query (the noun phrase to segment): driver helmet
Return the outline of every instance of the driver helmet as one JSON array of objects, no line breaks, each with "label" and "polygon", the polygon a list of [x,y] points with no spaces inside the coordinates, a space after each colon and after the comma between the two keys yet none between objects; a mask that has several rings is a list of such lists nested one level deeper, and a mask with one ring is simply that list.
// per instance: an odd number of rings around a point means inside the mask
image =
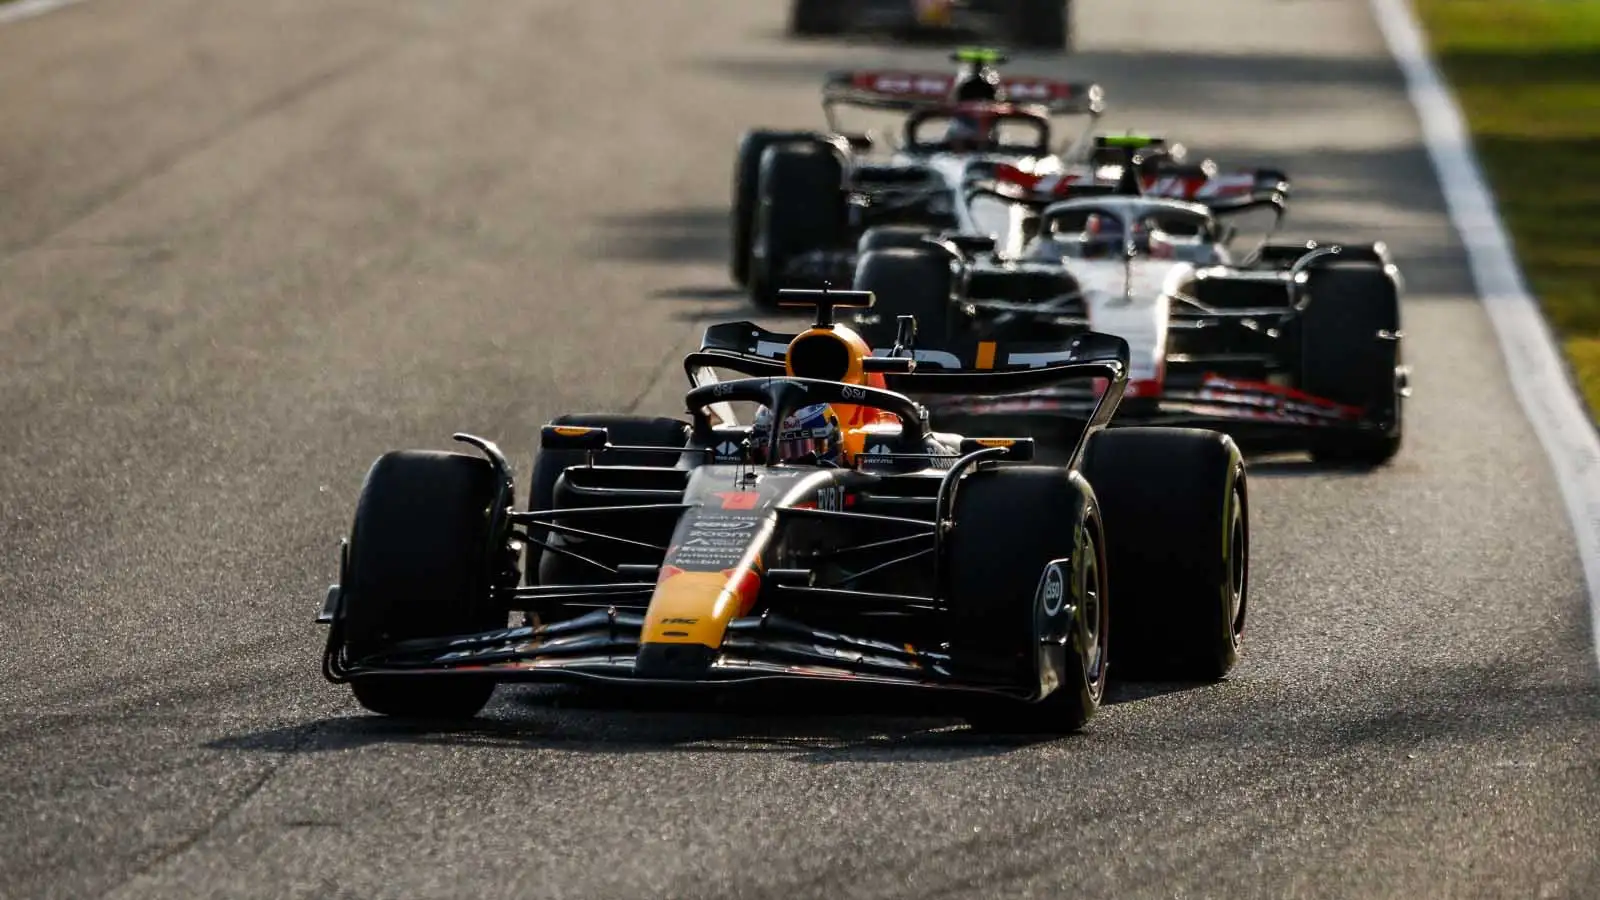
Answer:
[{"label": "driver helmet", "polygon": [[1085,257],[1097,258],[1120,255],[1124,244],[1124,232],[1122,224],[1116,217],[1099,213],[1092,213],[1087,217],[1081,239],[1083,243]]},{"label": "driver helmet", "polygon": [[990,124],[978,115],[968,112],[957,112],[952,117],[945,134],[945,141],[953,150],[962,151],[985,148],[991,144],[993,132]]},{"label": "driver helmet", "polygon": [[[838,465],[842,453],[843,435],[839,418],[829,404],[815,404],[795,410],[783,420],[779,428],[778,459],[771,462],[811,461]],[[753,426],[753,440],[758,456],[764,453],[772,426],[772,414],[770,408],[763,406],[757,412]]]}]

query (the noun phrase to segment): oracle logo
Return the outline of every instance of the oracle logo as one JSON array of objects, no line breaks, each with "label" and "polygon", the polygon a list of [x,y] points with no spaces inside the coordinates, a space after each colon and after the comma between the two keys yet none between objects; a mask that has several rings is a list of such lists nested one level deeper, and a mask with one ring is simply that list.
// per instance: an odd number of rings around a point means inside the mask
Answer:
[{"label": "oracle logo", "polygon": [[880,93],[895,94],[943,95],[950,89],[951,82],[948,77],[895,73],[886,73],[868,77],[866,81],[866,88]]},{"label": "oracle logo", "polygon": [[1039,99],[1049,99],[1055,95],[1055,86],[1047,82],[1006,82],[1005,87],[1008,99],[1016,100]]}]

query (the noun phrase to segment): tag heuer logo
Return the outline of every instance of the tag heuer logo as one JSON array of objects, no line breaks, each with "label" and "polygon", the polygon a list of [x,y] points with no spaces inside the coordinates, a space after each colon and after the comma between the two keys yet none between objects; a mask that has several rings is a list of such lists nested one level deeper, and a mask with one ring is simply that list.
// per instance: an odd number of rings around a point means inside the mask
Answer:
[{"label": "tag heuer logo", "polygon": [[892,449],[886,445],[878,444],[866,451],[866,455],[877,456],[885,456],[892,455]]},{"label": "tag heuer logo", "polygon": [[723,456],[732,456],[737,455],[740,449],[739,445],[735,444],[729,440],[715,447],[717,453]]}]

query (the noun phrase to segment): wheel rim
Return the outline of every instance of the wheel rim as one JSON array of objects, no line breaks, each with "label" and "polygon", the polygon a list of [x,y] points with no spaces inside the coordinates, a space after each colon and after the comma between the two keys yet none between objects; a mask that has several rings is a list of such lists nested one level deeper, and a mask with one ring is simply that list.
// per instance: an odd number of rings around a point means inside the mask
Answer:
[{"label": "wheel rim", "polygon": [[1097,698],[1102,690],[1106,658],[1107,628],[1104,592],[1101,582],[1098,547],[1092,533],[1085,532],[1083,558],[1079,566],[1080,578],[1078,588],[1079,619],[1082,624],[1085,650],[1084,671],[1091,690]]},{"label": "wheel rim", "polygon": [[1232,645],[1236,650],[1241,644],[1245,621],[1245,600],[1248,576],[1248,541],[1243,509],[1243,499],[1235,487],[1231,509],[1228,554],[1228,618]]}]

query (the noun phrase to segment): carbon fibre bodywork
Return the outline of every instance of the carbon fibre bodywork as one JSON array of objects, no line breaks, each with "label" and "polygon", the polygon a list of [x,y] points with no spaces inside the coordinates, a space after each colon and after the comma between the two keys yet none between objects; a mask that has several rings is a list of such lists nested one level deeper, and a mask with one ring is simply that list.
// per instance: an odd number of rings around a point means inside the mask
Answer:
[{"label": "carbon fibre bodywork", "polygon": [[[615,446],[601,429],[545,426],[543,448],[587,454],[586,462],[564,468],[551,510],[515,511],[512,468],[493,443],[461,434],[492,463],[499,488],[487,511],[492,571],[486,581],[489,603],[524,620],[517,627],[396,641],[353,658],[341,629],[350,597],[339,585],[330,590],[319,621],[329,627],[323,673],[334,682],[400,678],[487,677],[497,681],[621,682],[682,687],[780,679],[832,680],[1041,700],[1065,682],[1083,652],[1078,606],[1063,591],[1080,561],[1067,554],[1036,573],[1038,604],[1020,678],[1016,655],[965,653],[951,623],[946,559],[953,533],[993,526],[954,518],[967,474],[1033,458],[1029,439],[975,439],[931,431],[923,407],[897,390],[791,374],[784,362],[741,350],[746,335],[780,338],[743,322],[709,328],[701,349],[687,358],[690,438],[682,448]],[[1027,390],[1064,380],[1100,379],[1107,383],[1063,472],[1076,493],[1056,524],[1078,533],[1094,505],[1093,493],[1078,470],[1085,442],[1111,418],[1127,380],[1127,343],[1113,337],[1085,333],[1066,341],[1007,347],[998,371],[918,373],[908,357],[867,363],[884,378],[926,393]],[[752,463],[752,430],[733,421],[729,405],[756,402],[773,410],[775,421],[800,405],[820,402],[883,411],[898,418],[844,467],[802,462]],[[515,562],[534,525],[548,532],[541,569],[524,580]],[[619,450],[647,451],[661,457],[659,465],[604,465],[598,457]],[[341,560],[341,585],[352,584],[348,552]],[[716,368],[750,376],[717,381]]]}]

